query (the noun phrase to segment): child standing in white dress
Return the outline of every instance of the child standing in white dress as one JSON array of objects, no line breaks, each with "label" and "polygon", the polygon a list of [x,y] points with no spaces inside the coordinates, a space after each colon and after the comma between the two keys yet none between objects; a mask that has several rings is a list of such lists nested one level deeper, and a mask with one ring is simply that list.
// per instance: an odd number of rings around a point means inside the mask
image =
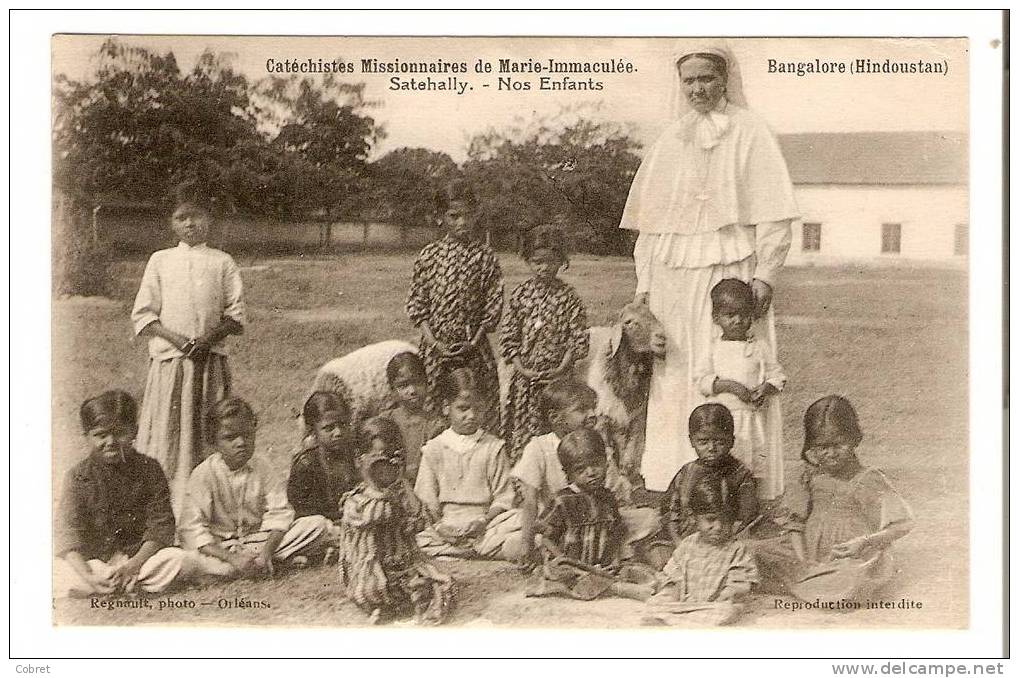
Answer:
[{"label": "child standing in white dress", "polygon": [[750,332],[753,316],[753,291],[747,283],[736,279],[723,279],[711,289],[712,316],[717,332],[707,359],[696,367],[695,374],[701,393],[711,401],[725,405],[733,415],[735,440],[731,454],[750,469],[757,482],[759,499],[766,501],[774,500],[783,494],[782,434],[781,415],[776,398],[785,386],[786,378],[767,341],[755,341]]}]

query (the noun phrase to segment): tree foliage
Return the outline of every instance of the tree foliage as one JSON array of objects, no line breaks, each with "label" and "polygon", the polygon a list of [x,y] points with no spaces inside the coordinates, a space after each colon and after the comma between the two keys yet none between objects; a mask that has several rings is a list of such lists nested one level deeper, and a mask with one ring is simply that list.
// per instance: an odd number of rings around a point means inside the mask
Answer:
[{"label": "tree foliage", "polygon": [[403,147],[390,152],[371,165],[371,183],[373,187],[371,192],[386,220],[399,226],[404,230],[436,225],[434,201],[435,195],[450,181],[460,176],[461,170],[449,155],[421,148],[409,148]]},{"label": "tree foliage", "polygon": [[56,185],[74,199],[93,204],[113,200],[153,200],[169,195],[175,185],[188,181],[198,182],[225,206],[251,213],[290,218],[316,212],[331,214],[345,201],[366,166],[370,148],[384,133],[374,120],[362,112],[372,104],[363,98],[364,84],[345,83],[328,74],[319,83],[307,78],[269,78],[253,83],[233,69],[228,58],[206,50],[189,72],[181,72],[173,53],[160,54],[108,38],[96,53],[94,76],[78,82],[59,76],[55,84],[54,168]]},{"label": "tree foliage", "polygon": [[490,130],[472,138],[463,172],[479,193],[481,221],[501,246],[519,246],[520,240],[531,228],[542,223],[559,223],[565,228],[578,249],[599,253],[623,253],[627,245],[625,233],[619,231],[618,226],[631,181],[639,164],[638,144],[624,127],[609,122],[595,121],[596,107],[566,107],[553,116],[535,117],[505,130]]}]

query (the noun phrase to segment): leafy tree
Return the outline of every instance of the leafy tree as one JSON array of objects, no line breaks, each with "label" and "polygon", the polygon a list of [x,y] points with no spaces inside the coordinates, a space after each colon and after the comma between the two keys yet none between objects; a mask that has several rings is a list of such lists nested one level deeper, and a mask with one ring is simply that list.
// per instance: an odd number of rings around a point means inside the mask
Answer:
[{"label": "leafy tree", "polygon": [[623,253],[627,245],[626,235],[617,228],[633,176],[639,164],[639,144],[623,126],[592,119],[598,112],[598,106],[565,107],[555,115],[531,118],[503,131],[490,130],[473,138],[470,142],[464,172],[479,193],[481,218],[500,246],[519,246],[521,237],[537,224],[551,222],[562,224],[578,248],[597,253]]},{"label": "leafy tree", "polygon": [[58,75],[55,85],[54,163],[56,184],[74,199],[96,203],[111,199],[150,200],[164,197],[172,186],[189,178],[202,182],[210,193],[229,203],[229,175],[236,147],[256,142],[258,135],[251,109],[247,81],[222,58],[206,50],[189,73],[181,73],[173,53],[159,55],[141,47],[125,45],[113,38],[106,40],[97,52],[94,79],[76,82]]},{"label": "leafy tree", "polygon": [[449,155],[421,148],[409,148],[405,147],[391,151],[371,165],[372,198],[388,216],[387,220],[399,226],[405,238],[407,230],[435,224],[435,211],[434,202],[435,194],[449,182],[460,175],[460,169]]}]

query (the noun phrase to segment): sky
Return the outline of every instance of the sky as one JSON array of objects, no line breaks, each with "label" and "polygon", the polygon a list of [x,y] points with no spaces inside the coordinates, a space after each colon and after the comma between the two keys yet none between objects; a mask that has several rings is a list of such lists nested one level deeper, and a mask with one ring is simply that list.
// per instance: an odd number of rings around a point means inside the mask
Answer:
[{"label": "sky", "polygon": [[[366,96],[382,103],[369,113],[385,126],[387,136],[373,150],[373,158],[399,147],[421,147],[447,152],[458,162],[464,160],[468,141],[476,133],[518,124],[535,116],[557,116],[564,106],[581,106],[594,117],[628,125],[641,142],[649,145],[669,121],[672,84],[671,54],[679,43],[669,38],[476,38],[135,36],[121,36],[122,41],[162,52],[172,51],[182,69],[189,69],[203,49],[232,54],[232,65],[254,81],[267,76],[266,60],[317,59],[352,61],[357,71],[343,78],[366,83]],[[879,131],[966,131],[968,127],[968,47],[965,39],[783,38],[738,38],[728,41],[739,61],[748,105],[764,117],[777,133]],[[545,61],[550,58],[565,61],[623,60],[633,64],[634,72],[591,76],[603,82],[602,91],[538,91],[538,75],[502,75],[532,85],[531,91],[498,91],[499,73],[477,74],[473,67],[480,58],[498,69],[498,59]],[[360,59],[467,62],[469,73],[454,75],[474,88],[461,95],[448,92],[390,91],[390,74],[360,73]],[[947,75],[827,73],[801,76],[768,72],[769,62],[849,63],[860,58],[880,61],[947,63]],[[53,71],[75,79],[88,78],[95,65],[91,56],[106,37],[99,35],[56,35],[52,42]],[[444,82],[449,75],[431,75]]]}]

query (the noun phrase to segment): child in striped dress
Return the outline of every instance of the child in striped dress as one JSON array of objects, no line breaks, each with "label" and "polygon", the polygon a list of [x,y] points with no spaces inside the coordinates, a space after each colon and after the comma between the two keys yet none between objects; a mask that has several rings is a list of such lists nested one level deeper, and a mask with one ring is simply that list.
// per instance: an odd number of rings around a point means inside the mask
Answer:
[{"label": "child in striped dress", "polygon": [[623,565],[621,556],[626,530],[613,495],[604,485],[607,463],[604,443],[599,434],[582,427],[566,435],[559,444],[558,458],[570,484],[554,496],[552,503],[539,519],[536,530],[541,536],[544,564],[529,585],[527,594],[533,596],[558,595],[587,600],[607,592],[620,597],[647,600],[654,591],[655,577],[648,569],[633,564]]},{"label": "child in striped dress", "polygon": [[432,625],[444,622],[453,608],[454,586],[451,578],[437,569],[417,546],[415,535],[427,522],[422,504],[414,495],[403,473],[403,443],[398,426],[390,420],[380,417],[366,421],[359,436],[357,463],[363,482],[344,496],[342,504],[340,564],[341,577],[348,596],[362,609],[370,614],[371,623],[378,623],[412,612],[418,623]]},{"label": "child in striped dress", "polygon": [[743,602],[759,579],[753,556],[745,543],[733,539],[733,513],[723,494],[722,480],[706,476],[692,489],[689,506],[697,525],[697,531],[682,540],[663,570],[666,581],[661,591],[649,600],[650,622],[668,625],[717,625],[733,623],[743,612]]}]

